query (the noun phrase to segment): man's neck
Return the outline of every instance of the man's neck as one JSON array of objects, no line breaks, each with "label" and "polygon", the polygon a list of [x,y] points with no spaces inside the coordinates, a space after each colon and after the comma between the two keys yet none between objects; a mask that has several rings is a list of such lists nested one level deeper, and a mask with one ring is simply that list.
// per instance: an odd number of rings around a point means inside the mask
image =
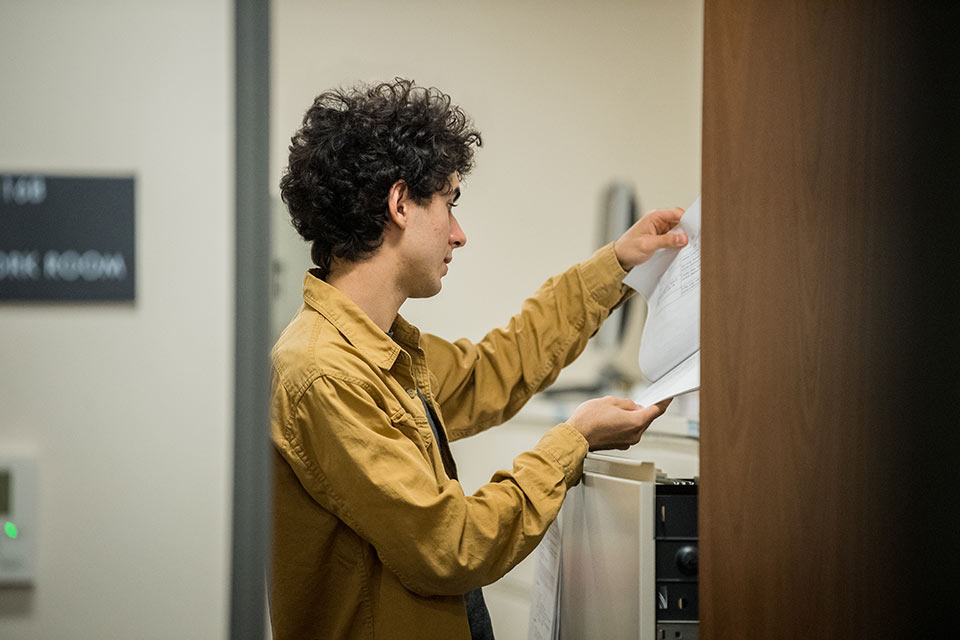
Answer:
[{"label": "man's neck", "polygon": [[395,281],[394,271],[388,262],[374,258],[360,262],[337,264],[326,279],[327,283],[341,291],[364,311],[378,327],[385,332],[389,332],[401,306],[407,298]]}]

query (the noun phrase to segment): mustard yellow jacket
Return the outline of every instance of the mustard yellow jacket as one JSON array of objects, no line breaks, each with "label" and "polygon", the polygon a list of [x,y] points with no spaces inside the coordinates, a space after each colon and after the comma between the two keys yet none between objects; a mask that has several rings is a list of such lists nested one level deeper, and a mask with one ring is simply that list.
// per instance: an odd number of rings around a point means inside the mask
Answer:
[{"label": "mustard yellow jacket", "polygon": [[575,357],[628,290],[611,244],[589,259],[545,283],[505,328],[494,330],[475,344],[464,339],[451,343],[419,331],[398,316],[389,337],[346,296],[308,272],[304,285],[304,304],[273,348],[272,438],[275,443],[271,615],[275,640],[361,638],[468,640],[470,636],[462,594],[499,579],[535,548],[556,516],[568,489],[579,481],[588,445],[579,432],[564,423],[549,430],[534,449],[517,456],[512,471],[499,471],[473,495],[465,495],[459,483],[446,475],[442,456],[450,456],[445,442],[436,442],[417,391],[427,399],[450,440],[466,437],[508,420],[536,392],[548,386]]}]

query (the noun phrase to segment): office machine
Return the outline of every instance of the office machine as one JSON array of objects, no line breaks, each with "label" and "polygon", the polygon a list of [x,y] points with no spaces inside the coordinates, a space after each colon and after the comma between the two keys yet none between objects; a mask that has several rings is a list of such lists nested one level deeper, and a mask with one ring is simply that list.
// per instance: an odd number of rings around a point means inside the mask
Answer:
[{"label": "office machine", "polygon": [[651,463],[610,455],[590,453],[586,458],[582,483],[570,492],[561,514],[562,548],[559,637],[566,640],[601,638],[608,640],[696,640],[698,636],[698,578],[697,485],[695,480],[672,479],[657,473]]}]

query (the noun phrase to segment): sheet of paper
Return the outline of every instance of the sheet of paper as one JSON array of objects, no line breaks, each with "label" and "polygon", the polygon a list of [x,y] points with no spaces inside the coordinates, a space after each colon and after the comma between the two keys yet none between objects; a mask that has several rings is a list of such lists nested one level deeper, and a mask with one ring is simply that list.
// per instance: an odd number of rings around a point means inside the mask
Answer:
[{"label": "sheet of paper", "polygon": [[561,532],[559,521],[555,520],[551,525],[536,551],[537,557],[531,600],[530,615],[528,629],[528,640],[556,640],[559,636],[559,614],[561,575]]},{"label": "sheet of paper", "polygon": [[643,406],[649,406],[666,399],[698,389],[700,385],[700,353],[699,348],[695,353],[688,357],[680,364],[656,381],[634,394],[634,401]]},{"label": "sheet of paper", "polygon": [[701,212],[699,197],[686,211],[676,231],[686,232],[690,242],[680,250],[660,250],[648,261],[631,270],[623,282],[647,297],[648,309],[638,355],[639,368],[649,380],[656,381],[678,364],[699,349]]}]

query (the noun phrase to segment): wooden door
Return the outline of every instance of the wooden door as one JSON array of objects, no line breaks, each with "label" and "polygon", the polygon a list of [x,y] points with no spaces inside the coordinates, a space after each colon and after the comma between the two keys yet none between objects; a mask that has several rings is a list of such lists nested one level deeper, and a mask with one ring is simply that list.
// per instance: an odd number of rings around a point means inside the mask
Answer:
[{"label": "wooden door", "polygon": [[704,34],[701,460],[701,632],[704,639],[955,637],[958,580],[957,473],[957,337],[960,325],[955,313],[960,267],[953,266],[957,207],[956,64],[957,11],[933,9],[920,2],[706,0]]}]

